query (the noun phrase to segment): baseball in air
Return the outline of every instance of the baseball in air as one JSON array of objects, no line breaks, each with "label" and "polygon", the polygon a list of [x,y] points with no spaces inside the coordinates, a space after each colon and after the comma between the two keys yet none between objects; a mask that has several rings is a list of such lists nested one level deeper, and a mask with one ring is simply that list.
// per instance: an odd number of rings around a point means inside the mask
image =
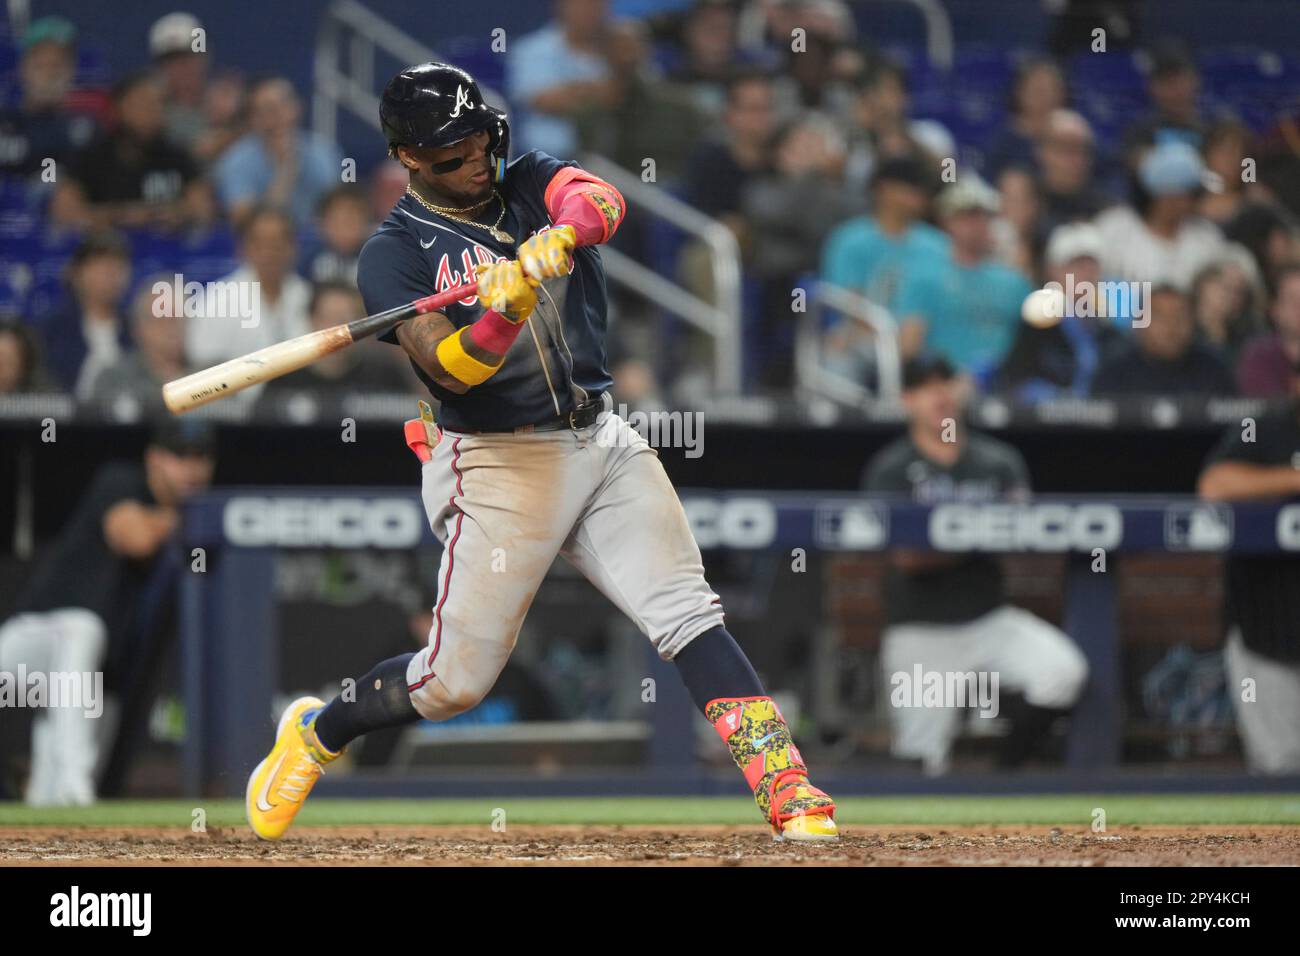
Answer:
[{"label": "baseball in air", "polygon": [[1030,325],[1037,328],[1048,328],[1060,322],[1064,315],[1065,298],[1063,290],[1056,288],[1048,287],[1033,291],[1025,299],[1022,306],[1022,318]]}]

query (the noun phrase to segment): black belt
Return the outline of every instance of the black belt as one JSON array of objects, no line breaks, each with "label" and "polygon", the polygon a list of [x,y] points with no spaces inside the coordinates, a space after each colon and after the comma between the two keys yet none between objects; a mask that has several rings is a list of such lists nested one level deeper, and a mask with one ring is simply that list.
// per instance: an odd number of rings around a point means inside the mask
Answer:
[{"label": "black belt", "polygon": [[512,429],[502,429],[462,430],[466,434],[526,434],[570,429],[576,431],[595,424],[600,413],[606,410],[606,394],[602,393],[588,401],[577,405],[572,411],[546,419],[541,422],[517,427]]}]

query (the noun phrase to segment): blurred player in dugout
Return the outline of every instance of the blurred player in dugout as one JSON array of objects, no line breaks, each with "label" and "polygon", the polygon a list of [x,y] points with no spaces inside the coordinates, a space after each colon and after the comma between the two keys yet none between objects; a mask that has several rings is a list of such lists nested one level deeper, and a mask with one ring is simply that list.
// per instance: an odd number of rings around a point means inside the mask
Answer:
[{"label": "blurred player in dugout", "polygon": [[[211,429],[201,421],[168,421],[153,434],[141,462],[113,461],[101,466],[66,524],[20,596],[14,615],[0,625],[0,670],[15,675],[21,665],[28,674],[87,674],[107,668],[124,669],[123,647],[137,621],[143,593],[179,522],[179,505],[209,485],[213,469]],[[42,709],[33,722],[31,770],[24,797],[32,805],[86,805],[95,799],[94,777],[102,738],[96,718],[83,707],[58,706]]]},{"label": "blurred player in dugout", "polygon": [[[1003,741],[999,764],[1010,769],[1035,755],[1054,718],[1076,705],[1089,673],[1084,655],[1064,632],[1027,611],[1007,604],[999,558],[985,553],[951,554],[897,548],[889,554],[887,625],[882,638],[881,662],[888,695],[893,674],[912,675],[919,664],[924,674],[997,673],[998,713],[1011,719],[1011,732]],[[1022,456],[1011,446],[968,429],[963,417],[965,386],[947,359],[923,354],[906,362],[903,372],[903,402],[908,422],[908,433],[881,450],[867,464],[862,485],[867,492],[907,496],[917,503],[994,502],[1027,497],[1031,486]],[[919,761],[928,775],[947,772],[953,741],[961,730],[966,707],[890,707],[892,751],[897,758]]]},{"label": "blurred player in dugout", "polygon": [[[1300,554],[1231,555],[1225,563],[1226,625],[1225,661],[1228,693],[1233,701],[1248,767],[1259,774],[1300,774]],[[1242,502],[1286,499],[1300,497],[1300,362],[1291,378],[1292,398],[1284,405],[1258,417],[1252,430],[1249,421],[1231,427],[1210,454],[1197,486],[1200,496],[1215,502]]]}]

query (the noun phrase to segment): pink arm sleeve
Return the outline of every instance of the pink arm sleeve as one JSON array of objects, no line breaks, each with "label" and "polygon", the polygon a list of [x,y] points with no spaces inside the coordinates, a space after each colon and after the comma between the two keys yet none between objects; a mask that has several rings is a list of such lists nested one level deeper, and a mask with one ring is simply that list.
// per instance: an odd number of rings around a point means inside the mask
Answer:
[{"label": "pink arm sleeve", "polygon": [[555,226],[568,225],[574,228],[578,246],[598,244],[609,241],[624,217],[625,201],[616,188],[597,177],[578,168],[567,167],[562,169],[552,178],[545,191],[545,206]]}]

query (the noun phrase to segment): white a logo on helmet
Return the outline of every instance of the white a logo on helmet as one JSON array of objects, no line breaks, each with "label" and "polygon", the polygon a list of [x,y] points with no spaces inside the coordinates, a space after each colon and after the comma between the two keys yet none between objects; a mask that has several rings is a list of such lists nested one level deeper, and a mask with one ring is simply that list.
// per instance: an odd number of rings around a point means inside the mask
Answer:
[{"label": "white a logo on helmet", "polygon": [[473,109],[474,107],[465,89],[462,85],[458,85],[455,104],[453,110],[450,114],[451,118],[456,118],[460,116],[463,109]]}]

